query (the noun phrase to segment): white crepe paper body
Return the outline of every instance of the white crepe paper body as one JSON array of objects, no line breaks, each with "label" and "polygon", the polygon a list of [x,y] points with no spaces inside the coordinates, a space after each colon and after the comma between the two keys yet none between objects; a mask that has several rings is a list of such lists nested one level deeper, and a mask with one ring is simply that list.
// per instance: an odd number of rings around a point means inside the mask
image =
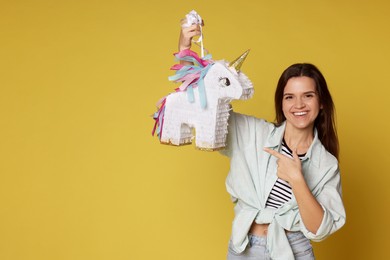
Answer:
[{"label": "white crepe paper body", "polygon": [[162,99],[160,109],[155,113],[154,118],[156,121],[153,135],[156,130],[161,143],[176,145],[190,144],[195,137],[195,144],[198,149],[211,151],[220,149],[225,147],[228,128],[228,120],[231,100],[236,99],[249,99],[253,94],[253,87],[251,82],[245,74],[239,70],[243,61],[248,53],[246,52],[233,62],[229,64],[223,60],[219,61],[207,61],[207,57],[201,59],[192,51],[186,50],[184,54],[180,53],[176,56],[178,59],[199,62],[200,68],[200,76],[190,84],[184,80],[187,79],[191,80],[191,75],[195,74],[192,70],[196,71],[196,66],[185,66],[179,65],[176,67],[177,73],[187,71],[186,77],[178,77],[178,81],[183,82],[182,86],[172,93]]}]

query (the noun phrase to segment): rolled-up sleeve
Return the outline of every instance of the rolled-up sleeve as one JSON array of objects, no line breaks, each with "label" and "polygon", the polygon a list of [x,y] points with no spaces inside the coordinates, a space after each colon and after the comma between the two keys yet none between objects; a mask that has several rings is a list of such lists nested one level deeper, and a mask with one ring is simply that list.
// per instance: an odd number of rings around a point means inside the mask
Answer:
[{"label": "rolled-up sleeve", "polygon": [[342,193],[340,175],[338,168],[338,166],[334,166],[337,168],[333,173],[330,179],[325,184],[322,189],[316,197],[317,200],[323,208],[324,212],[323,218],[320,226],[315,234],[311,232],[307,229],[301,220],[301,229],[304,234],[307,238],[317,242],[323,240],[331,234],[338,230],[345,224],[346,218],[346,214],[342,199]]}]

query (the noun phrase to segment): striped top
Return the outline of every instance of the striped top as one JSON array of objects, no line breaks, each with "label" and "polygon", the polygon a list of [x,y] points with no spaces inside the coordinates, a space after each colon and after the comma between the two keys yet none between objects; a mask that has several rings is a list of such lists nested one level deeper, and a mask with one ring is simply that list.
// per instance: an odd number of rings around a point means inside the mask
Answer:
[{"label": "striped top", "polygon": [[[292,198],[292,189],[288,182],[279,178],[278,178],[273,187],[267,200],[266,204],[266,208],[272,208],[276,209],[280,207]],[[282,149],[281,154],[283,154],[291,158],[293,158],[292,151],[286,144],[284,139],[283,138],[282,145]],[[306,155],[304,154],[300,155],[297,156],[301,159]]]}]

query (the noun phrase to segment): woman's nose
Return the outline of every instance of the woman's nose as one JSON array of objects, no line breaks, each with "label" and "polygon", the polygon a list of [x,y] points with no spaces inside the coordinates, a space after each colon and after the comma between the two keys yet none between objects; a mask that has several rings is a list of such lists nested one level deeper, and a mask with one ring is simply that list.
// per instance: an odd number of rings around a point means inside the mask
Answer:
[{"label": "woman's nose", "polygon": [[297,108],[301,108],[305,107],[305,103],[304,102],[301,98],[297,98],[295,103],[295,107]]}]

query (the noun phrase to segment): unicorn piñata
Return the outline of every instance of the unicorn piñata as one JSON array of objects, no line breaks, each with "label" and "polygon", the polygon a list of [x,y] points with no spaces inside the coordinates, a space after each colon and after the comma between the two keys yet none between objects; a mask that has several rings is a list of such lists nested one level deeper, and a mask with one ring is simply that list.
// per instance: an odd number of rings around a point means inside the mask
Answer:
[{"label": "unicorn pi\u00f1ata", "polygon": [[240,71],[241,66],[249,52],[249,50],[232,62],[228,63],[223,60],[217,61],[212,61],[210,53],[201,59],[196,53],[190,50],[185,50],[175,54],[176,59],[190,62],[194,65],[188,65],[176,64],[171,69],[177,71],[174,76],[169,77],[170,81],[182,82],[181,86],[173,93],[160,100],[158,111],[154,114],[155,124],[152,134],[157,133],[161,143],[167,144],[178,145],[190,144],[195,136],[195,144],[198,149],[211,151],[220,149],[225,147],[230,106],[231,99],[249,99],[253,94],[254,90],[251,82],[247,76]]}]

